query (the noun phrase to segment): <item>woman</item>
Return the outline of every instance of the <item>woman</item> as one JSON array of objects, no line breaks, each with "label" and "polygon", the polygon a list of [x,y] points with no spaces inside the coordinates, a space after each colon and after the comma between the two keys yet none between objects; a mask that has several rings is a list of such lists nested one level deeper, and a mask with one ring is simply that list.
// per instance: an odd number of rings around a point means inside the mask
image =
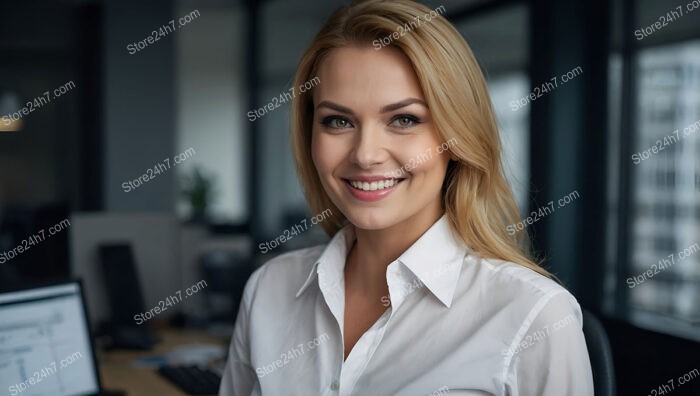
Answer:
[{"label": "woman", "polygon": [[273,259],[255,272],[248,281],[231,343],[229,359],[220,390],[220,395],[414,395],[437,394],[555,395],[592,395],[592,374],[581,326],[581,311],[575,299],[530,258],[505,228],[520,219],[501,167],[498,132],[484,79],[469,47],[451,24],[428,8],[408,0],[356,2],[333,13],[300,60],[294,86],[298,87],[318,76],[321,83],[293,100],[291,134],[297,170],[313,213],[333,212],[321,225],[332,238],[328,245],[295,251]]}]

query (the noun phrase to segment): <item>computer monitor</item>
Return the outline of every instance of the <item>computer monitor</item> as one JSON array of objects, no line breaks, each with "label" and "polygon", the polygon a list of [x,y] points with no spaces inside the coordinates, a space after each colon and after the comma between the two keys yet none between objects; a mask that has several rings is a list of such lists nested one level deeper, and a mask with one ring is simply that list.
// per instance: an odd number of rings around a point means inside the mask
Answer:
[{"label": "computer monitor", "polygon": [[81,284],[78,280],[64,283],[21,290],[0,292],[0,365],[0,393],[9,392],[10,396],[25,395],[99,395],[101,386],[88,323]]}]

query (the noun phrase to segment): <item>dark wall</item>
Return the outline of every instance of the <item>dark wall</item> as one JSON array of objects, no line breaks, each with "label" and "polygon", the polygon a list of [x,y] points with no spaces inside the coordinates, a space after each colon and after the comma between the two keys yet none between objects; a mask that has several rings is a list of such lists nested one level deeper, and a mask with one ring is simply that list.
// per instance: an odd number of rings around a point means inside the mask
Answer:
[{"label": "dark wall", "polygon": [[172,0],[129,1],[108,1],[104,3],[104,89],[103,93],[104,125],[103,187],[105,209],[109,211],[143,211],[170,212],[174,210],[175,182],[176,171],[167,171],[148,181],[148,187],[125,192],[121,184],[138,178],[175,152],[176,99],[175,80],[175,32],[165,36],[132,55],[126,46],[143,40],[173,19]]},{"label": "dark wall", "polygon": [[[23,1],[3,4],[2,11],[7,16],[0,25],[0,74],[4,76],[0,88],[18,94],[22,107],[49,92],[50,102],[44,102],[23,118],[23,128],[18,132],[0,134],[0,203],[0,251],[10,251],[20,245],[30,248],[0,267],[0,283],[4,285],[68,276],[68,230],[32,245],[23,242],[43,230],[45,236],[48,228],[66,219],[70,210],[83,209],[90,200],[85,194],[93,189],[85,184],[84,169],[96,169],[85,156],[94,152],[97,144],[86,144],[86,134],[99,135],[99,124],[89,122],[98,102],[85,100],[86,96],[99,90],[91,83],[95,78],[86,77],[86,71],[95,67],[85,67],[86,41],[100,38],[101,21],[99,12],[85,12],[86,7],[100,10],[98,6],[87,7],[58,2]],[[52,98],[53,90],[72,82],[73,87],[60,97]],[[99,54],[99,46],[91,45],[92,54]]]},{"label": "dark wall", "polygon": [[[4,204],[38,205],[60,201],[72,201],[78,196],[77,155],[76,146],[78,139],[79,120],[76,116],[77,96],[74,90],[36,109],[28,115],[23,117],[24,127],[21,132],[0,134],[0,168],[10,171],[0,172],[0,192]],[[0,73],[3,77],[0,87],[18,94],[23,107],[30,101],[69,82],[80,83],[76,72],[74,32],[76,19],[72,9],[58,3],[47,3],[40,7],[34,1],[5,3],[1,9],[6,16],[0,24]]]}]

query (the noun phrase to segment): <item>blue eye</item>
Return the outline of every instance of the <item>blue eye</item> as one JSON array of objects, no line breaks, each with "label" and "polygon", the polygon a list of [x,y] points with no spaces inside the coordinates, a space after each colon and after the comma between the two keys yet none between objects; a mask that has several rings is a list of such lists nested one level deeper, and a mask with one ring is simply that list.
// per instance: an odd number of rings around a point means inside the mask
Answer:
[{"label": "blue eye", "polygon": [[393,119],[391,125],[400,128],[409,128],[414,126],[420,123],[419,119],[413,115],[403,114],[404,115],[399,115]]}]

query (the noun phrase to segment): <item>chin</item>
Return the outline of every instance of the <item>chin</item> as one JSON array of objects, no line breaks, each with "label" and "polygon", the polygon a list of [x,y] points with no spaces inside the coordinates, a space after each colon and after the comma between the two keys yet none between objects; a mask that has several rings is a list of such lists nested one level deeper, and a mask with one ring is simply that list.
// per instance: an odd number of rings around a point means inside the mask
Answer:
[{"label": "chin", "polygon": [[350,207],[346,206],[344,212],[346,219],[358,229],[377,231],[391,228],[410,218],[396,206],[390,208],[382,207]]},{"label": "chin", "polygon": [[385,218],[389,216],[383,215],[377,216],[373,214],[357,214],[355,215],[350,215],[353,217],[348,217],[348,220],[356,227],[360,229],[367,230],[380,230],[388,228],[396,223],[391,219]]}]

